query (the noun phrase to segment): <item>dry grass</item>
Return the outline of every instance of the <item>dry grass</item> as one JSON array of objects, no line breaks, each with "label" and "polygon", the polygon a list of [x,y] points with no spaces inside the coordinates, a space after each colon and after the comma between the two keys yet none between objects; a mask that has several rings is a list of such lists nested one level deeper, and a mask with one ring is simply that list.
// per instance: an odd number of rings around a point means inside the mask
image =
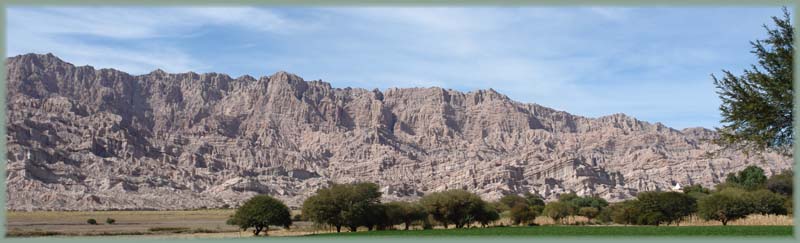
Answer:
[{"label": "dry grass", "polygon": [[[732,221],[728,222],[728,225],[757,226],[772,226],[793,225],[793,216],[789,215],[768,215],[754,214],[748,216],[745,218]],[[694,215],[692,215],[682,220],[680,223],[681,226],[713,226],[722,225],[721,221],[706,221]]]}]

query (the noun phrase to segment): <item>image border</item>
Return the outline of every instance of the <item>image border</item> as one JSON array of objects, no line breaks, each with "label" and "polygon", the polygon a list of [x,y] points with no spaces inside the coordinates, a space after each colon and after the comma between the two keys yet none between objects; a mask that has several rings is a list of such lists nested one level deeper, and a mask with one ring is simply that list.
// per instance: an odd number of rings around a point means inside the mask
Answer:
[{"label": "image border", "polygon": [[[370,0],[234,0],[227,1],[215,0],[186,1],[182,0],[115,0],[111,1],[93,0],[6,0],[1,2],[0,19],[3,28],[0,32],[0,53],[6,58],[7,38],[14,38],[7,35],[7,7],[43,7],[47,6],[62,7],[93,7],[97,6],[126,7],[140,6],[146,7],[217,6],[238,6],[253,5],[283,7],[346,7],[357,7],[368,6],[383,7],[396,6],[445,7],[449,6],[492,7],[577,7],[581,6],[604,7],[752,7],[760,6],[769,7],[786,6],[796,14],[792,18],[793,25],[797,30],[799,9],[796,1],[760,0],[615,0],[514,0],[498,2],[471,0],[449,0],[435,1],[413,0],[388,0],[384,1]],[[763,238],[759,237],[636,237],[625,236],[616,238],[599,236],[581,237],[539,237],[531,238],[521,237],[485,236],[405,237],[365,237],[361,238],[349,237],[340,239],[325,237],[316,238],[292,237],[276,237],[236,239],[206,239],[202,238],[186,239],[175,239],[143,238],[135,236],[103,237],[68,237],[6,238],[7,223],[6,218],[6,146],[6,66],[0,70],[0,78],[4,81],[0,85],[0,106],[4,107],[0,112],[0,159],[4,164],[0,169],[0,186],[4,187],[0,192],[0,203],[4,210],[0,210],[3,225],[0,230],[4,242],[51,242],[55,240],[66,242],[138,242],[185,241],[212,240],[216,242],[239,242],[243,240],[268,240],[274,242],[407,242],[485,242],[490,240],[500,242],[529,242],[533,241],[584,242],[600,243],[609,242],[674,242],[678,240],[689,242],[795,242],[798,234],[798,215],[794,215],[794,228],[792,237]],[[798,72],[800,64],[794,61],[794,88],[795,92],[793,113],[797,114],[800,95],[797,91],[800,86],[797,81],[800,76]],[[793,129],[794,138],[797,145],[800,122],[794,114]],[[800,202],[800,196],[794,192],[793,205],[796,210]],[[798,159],[793,157],[793,171],[797,169]],[[800,186],[800,182],[795,175],[794,180],[795,189]],[[800,150],[796,145],[792,153],[797,155]],[[798,60],[799,55],[795,51],[793,60]],[[795,35],[795,47],[800,42]],[[764,23],[771,21],[765,18]]]}]

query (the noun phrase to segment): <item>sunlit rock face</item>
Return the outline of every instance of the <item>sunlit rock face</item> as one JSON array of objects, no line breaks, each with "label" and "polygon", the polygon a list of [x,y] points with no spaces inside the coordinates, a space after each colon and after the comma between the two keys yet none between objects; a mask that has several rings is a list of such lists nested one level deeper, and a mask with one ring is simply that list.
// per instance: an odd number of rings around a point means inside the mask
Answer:
[{"label": "sunlit rock face", "polygon": [[234,78],[224,74],[169,73],[159,70],[138,76],[111,69],[95,69],[89,66],[76,67],[52,55],[29,54],[8,58],[7,103],[7,181],[8,210],[176,209],[235,206],[255,194],[270,194],[296,207],[317,189],[333,183],[368,181],[380,184],[385,200],[413,200],[427,193],[449,189],[467,189],[491,201],[509,193],[535,192],[550,200],[565,192],[599,195],[614,202],[647,190],[669,190],[677,183],[710,186],[723,180],[726,174],[756,164],[771,174],[791,167],[791,158],[772,153],[749,155],[724,149],[712,158],[706,154],[720,149],[708,141],[717,135],[712,131],[700,128],[677,130],[618,114],[597,118],[580,117],[534,104],[519,103],[491,89],[465,93],[438,88],[394,88],[383,91],[354,88],[334,88],[322,81],[306,81],[285,71],[257,79],[249,76]]}]

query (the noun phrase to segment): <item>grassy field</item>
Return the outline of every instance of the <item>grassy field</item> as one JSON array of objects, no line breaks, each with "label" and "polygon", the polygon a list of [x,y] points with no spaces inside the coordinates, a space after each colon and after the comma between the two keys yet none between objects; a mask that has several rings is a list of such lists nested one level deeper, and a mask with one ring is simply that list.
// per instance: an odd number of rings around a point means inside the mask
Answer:
[{"label": "grassy field", "polygon": [[407,231],[401,230],[358,232],[353,232],[334,234],[317,234],[310,237],[368,237],[372,236],[389,237],[415,237],[464,236],[511,237],[591,237],[597,236],[634,237],[652,236],[656,237],[665,236],[676,237],[740,237],[744,236],[753,237],[792,237],[793,226],[687,226],[675,227],[663,226],[659,227],[651,226],[536,226],[534,227],[503,227],[456,229],[417,230]]},{"label": "grassy field", "polygon": [[[49,236],[125,236],[171,238],[227,238],[250,237],[252,233],[239,231],[236,227],[224,224],[234,210],[216,210],[205,210],[173,211],[130,211],[54,212],[43,211],[33,212],[7,212],[7,237]],[[310,222],[295,222],[290,230],[271,228],[269,235],[274,236],[296,236],[313,234],[319,236],[444,236],[452,235],[501,236],[623,236],[755,236],[790,236],[792,229],[792,216],[752,215],[749,217],[731,222],[732,226],[721,227],[719,222],[688,218],[679,227],[669,226],[656,227],[592,226],[553,226],[552,218],[538,217],[535,222],[544,226],[538,227],[497,227],[485,229],[470,229],[391,231],[344,233],[333,235],[326,234],[334,231],[331,227],[316,227]],[[566,221],[572,223],[579,223],[587,221],[582,217],[570,217]],[[100,225],[89,225],[86,221],[90,218],[95,218]],[[499,225],[507,225],[511,222],[506,218],[495,223]],[[106,218],[116,219],[116,224],[105,224]]]},{"label": "grassy field", "polygon": [[[43,211],[31,212],[7,212],[7,236],[12,237],[43,236],[121,236],[128,235],[162,237],[193,238],[198,237],[211,238],[248,236],[247,232],[240,233],[237,227],[224,224],[234,210],[211,210],[163,211],[132,211],[58,212]],[[292,230],[274,230],[269,233],[273,235],[292,235],[309,234],[303,229],[310,227],[310,223],[298,222]],[[100,224],[96,225],[86,224],[89,217],[94,219]],[[106,218],[112,218],[117,221],[113,224],[106,224]]]}]

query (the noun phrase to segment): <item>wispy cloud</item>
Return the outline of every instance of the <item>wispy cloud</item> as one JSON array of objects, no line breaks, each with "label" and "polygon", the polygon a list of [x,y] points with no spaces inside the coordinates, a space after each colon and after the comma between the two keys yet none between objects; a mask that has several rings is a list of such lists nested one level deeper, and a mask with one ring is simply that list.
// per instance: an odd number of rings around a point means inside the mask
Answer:
[{"label": "wispy cloud", "polygon": [[769,16],[781,14],[779,8],[647,8],[586,7],[576,8],[382,8],[306,8],[198,7],[194,8],[9,8],[8,13],[9,55],[31,52],[52,52],[73,63],[117,68],[134,73],[144,73],[160,67],[170,72],[199,71],[225,72],[234,75],[263,75],[280,70],[296,73],[308,79],[323,79],[338,87],[349,86],[372,88],[431,86],[468,90],[494,88],[519,101],[537,103],[582,115],[599,116],[621,112],[647,120],[681,128],[691,126],[718,126],[718,101],[708,76],[722,68],[739,70],[754,61],[747,42],[763,36],[761,25],[770,21]]}]

